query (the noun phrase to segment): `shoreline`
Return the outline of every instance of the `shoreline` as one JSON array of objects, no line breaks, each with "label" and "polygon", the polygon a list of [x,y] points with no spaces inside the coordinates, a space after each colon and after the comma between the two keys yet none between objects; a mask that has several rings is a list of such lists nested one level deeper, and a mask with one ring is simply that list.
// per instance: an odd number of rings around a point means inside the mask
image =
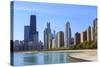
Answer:
[{"label": "shoreline", "polygon": [[79,49],[77,50],[53,50],[49,51],[51,50],[46,51],[48,50],[36,51],[38,50],[34,51],[14,51],[14,53],[28,53],[41,52],[82,52],[87,51],[96,50],[98,49]]},{"label": "shoreline", "polygon": [[88,51],[84,51],[81,53],[76,53],[70,54],[71,59],[72,58],[84,60],[89,61],[97,61],[97,50],[86,50]]},{"label": "shoreline", "polygon": [[42,53],[49,52],[63,52],[70,53],[69,56],[70,58],[76,61],[79,61],[77,60],[82,61],[89,61],[89,62],[93,61],[97,61],[97,49],[86,49],[82,50],[62,50],[56,51],[58,50],[54,51],[34,51],[20,52],[13,52],[16,53],[37,53],[44,52]]}]

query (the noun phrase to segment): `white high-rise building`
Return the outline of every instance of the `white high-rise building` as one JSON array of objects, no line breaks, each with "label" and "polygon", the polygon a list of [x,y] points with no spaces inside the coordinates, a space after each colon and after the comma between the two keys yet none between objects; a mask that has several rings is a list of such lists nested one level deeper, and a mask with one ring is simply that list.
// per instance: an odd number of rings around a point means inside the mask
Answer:
[{"label": "white high-rise building", "polygon": [[70,23],[68,21],[65,25],[64,38],[64,47],[66,48],[70,46],[71,42],[71,32]]},{"label": "white high-rise building", "polygon": [[58,36],[56,38],[57,48],[61,48],[64,47],[64,32],[63,31],[59,31],[59,33],[58,31],[56,36]]},{"label": "white high-rise building", "polygon": [[56,39],[53,39],[52,42],[52,48],[57,48],[56,45]]},{"label": "white high-rise building", "polygon": [[91,26],[89,26],[87,30],[87,41],[91,41]]}]

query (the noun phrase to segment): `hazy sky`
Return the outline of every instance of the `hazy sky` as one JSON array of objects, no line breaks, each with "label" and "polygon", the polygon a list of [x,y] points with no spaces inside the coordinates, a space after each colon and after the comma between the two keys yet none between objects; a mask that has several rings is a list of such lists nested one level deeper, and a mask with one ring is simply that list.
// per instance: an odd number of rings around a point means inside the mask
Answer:
[{"label": "hazy sky", "polygon": [[72,34],[73,37],[76,31],[77,32],[81,32],[85,30],[89,25],[92,26],[93,19],[97,17],[97,7],[95,6],[90,6],[76,5],[60,4],[43,3],[29,2],[15,2],[14,7],[14,40],[23,40],[24,38],[24,27],[25,25],[29,25],[30,23],[30,15],[36,15],[36,19],[37,23],[36,21],[37,26],[37,30],[39,33],[39,40],[42,40],[43,42],[43,32],[47,22],[50,22],[51,26],[51,27],[52,33],[54,29],[56,32],[60,31],[64,31],[64,26],[67,21],[71,22],[70,23]]}]

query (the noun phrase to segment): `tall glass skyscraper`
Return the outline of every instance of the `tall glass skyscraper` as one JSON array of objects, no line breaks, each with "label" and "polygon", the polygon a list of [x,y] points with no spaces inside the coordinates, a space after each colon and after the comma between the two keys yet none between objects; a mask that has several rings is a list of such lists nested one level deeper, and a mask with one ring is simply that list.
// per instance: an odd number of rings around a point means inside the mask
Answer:
[{"label": "tall glass skyscraper", "polygon": [[32,50],[33,49],[38,49],[39,47],[38,34],[37,30],[36,29],[36,15],[31,15],[30,18],[30,24],[29,37],[29,43],[28,44],[30,48],[28,48]]},{"label": "tall glass skyscraper", "polygon": [[30,20],[30,26],[29,37],[29,41],[34,41],[34,34],[36,34],[36,16],[35,15],[31,15]]},{"label": "tall glass skyscraper", "polygon": [[27,42],[29,41],[29,36],[30,26],[26,25],[28,26],[24,26],[24,41]]},{"label": "tall glass skyscraper", "polygon": [[44,31],[44,43],[45,49],[51,48],[51,33],[50,22],[47,22],[47,26]]},{"label": "tall glass skyscraper", "polygon": [[65,25],[65,29],[64,36],[64,47],[66,48],[70,46],[71,42],[71,32],[70,23],[68,21]]},{"label": "tall glass skyscraper", "polygon": [[26,25],[28,26],[24,26],[24,50],[27,50],[28,48],[29,36],[30,26]]}]

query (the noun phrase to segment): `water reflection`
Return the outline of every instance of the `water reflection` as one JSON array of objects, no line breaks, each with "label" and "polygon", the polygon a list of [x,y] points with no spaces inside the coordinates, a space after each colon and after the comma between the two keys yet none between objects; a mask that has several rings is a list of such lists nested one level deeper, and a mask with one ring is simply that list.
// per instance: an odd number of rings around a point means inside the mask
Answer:
[{"label": "water reflection", "polygon": [[47,53],[43,52],[39,52],[37,53],[14,53],[14,65],[30,65],[43,64],[49,64],[62,63],[66,63],[70,62],[69,57],[69,55],[68,57],[69,53],[61,52],[45,52]]}]

